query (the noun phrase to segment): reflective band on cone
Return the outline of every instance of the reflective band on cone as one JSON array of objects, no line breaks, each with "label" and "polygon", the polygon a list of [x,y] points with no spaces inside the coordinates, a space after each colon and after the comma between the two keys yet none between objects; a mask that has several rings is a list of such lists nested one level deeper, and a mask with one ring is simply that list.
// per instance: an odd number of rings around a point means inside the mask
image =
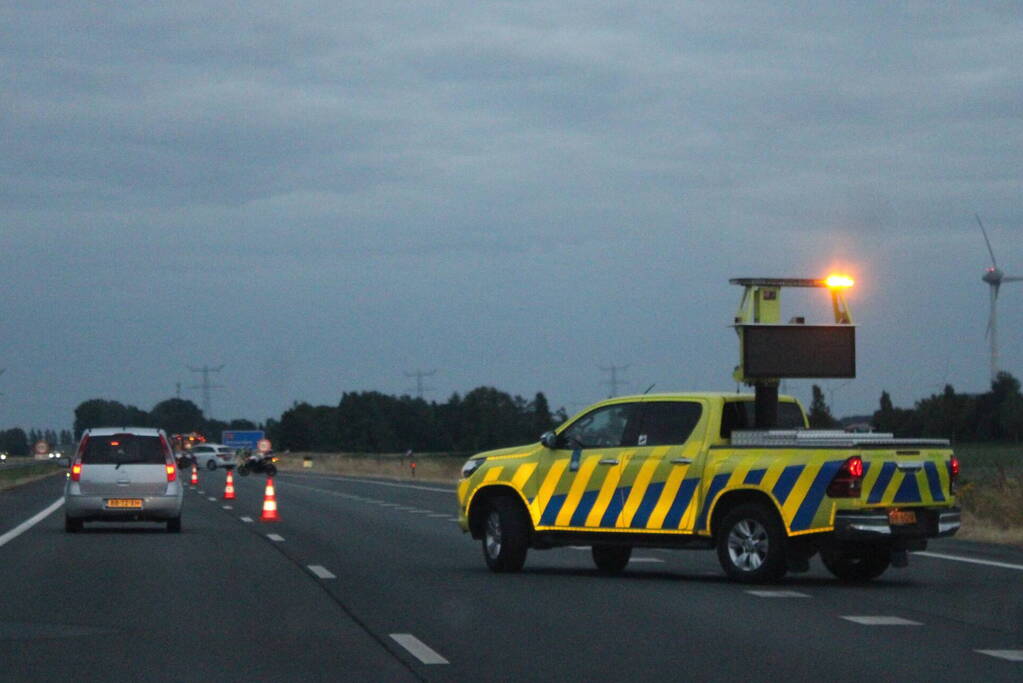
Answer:
[{"label": "reflective band on cone", "polygon": [[275,497],[275,488],[271,477],[268,477],[266,485],[262,513],[260,519],[261,522],[275,521],[279,521],[279,517]]},{"label": "reflective band on cone", "polygon": [[227,470],[225,489],[223,497],[224,500],[231,500],[235,499],[235,490],[234,488],[232,470]]},{"label": "reflective band on cone", "polygon": [[193,487],[199,484],[198,478],[197,467],[193,464],[190,483]]}]

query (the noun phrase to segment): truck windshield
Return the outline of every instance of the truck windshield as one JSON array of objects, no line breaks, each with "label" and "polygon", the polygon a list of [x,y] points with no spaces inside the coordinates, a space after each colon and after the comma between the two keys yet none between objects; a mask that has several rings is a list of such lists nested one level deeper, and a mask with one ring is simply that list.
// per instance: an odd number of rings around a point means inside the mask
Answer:
[{"label": "truck windshield", "polygon": [[[730,438],[732,430],[753,429],[755,424],[755,403],[752,399],[743,401],[729,401],[724,404],[720,433],[722,438]],[[802,411],[797,403],[791,402],[779,402],[777,429],[801,429],[805,428]]]}]

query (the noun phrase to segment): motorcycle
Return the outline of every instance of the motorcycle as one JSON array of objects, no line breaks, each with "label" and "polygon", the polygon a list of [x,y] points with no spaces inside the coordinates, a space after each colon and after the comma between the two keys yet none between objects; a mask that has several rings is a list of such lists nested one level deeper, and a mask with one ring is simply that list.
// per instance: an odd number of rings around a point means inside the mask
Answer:
[{"label": "motorcycle", "polygon": [[276,463],[280,459],[270,453],[262,454],[255,453],[248,456],[240,463],[237,469],[240,475],[246,476],[251,472],[260,473],[264,473],[270,476],[276,475],[277,471]]}]

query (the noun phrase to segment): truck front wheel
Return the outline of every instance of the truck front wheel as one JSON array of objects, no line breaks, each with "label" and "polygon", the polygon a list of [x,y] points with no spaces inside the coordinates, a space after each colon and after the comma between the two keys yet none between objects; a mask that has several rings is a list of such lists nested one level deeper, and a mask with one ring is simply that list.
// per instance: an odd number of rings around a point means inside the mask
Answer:
[{"label": "truck front wheel", "polygon": [[482,543],[483,554],[487,565],[493,572],[516,572],[522,570],[528,550],[530,522],[522,506],[510,497],[500,496],[490,501],[485,513]]},{"label": "truck front wheel", "polygon": [[724,517],[717,532],[717,551],[720,564],[730,579],[745,583],[767,583],[779,580],[786,572],[785,550],[784,545],[785,533],[778,517],[773,511],[760,504],[752,503],[738,506]]},{"label": "truck front wheel", "polygon": [[857,582],[868,581],[878,577],[886,571],[891,563],[891,552],[886,548],[871,548],[853,552],[822,549],[821,558],[824,565],[838,579],[849,582]]}]

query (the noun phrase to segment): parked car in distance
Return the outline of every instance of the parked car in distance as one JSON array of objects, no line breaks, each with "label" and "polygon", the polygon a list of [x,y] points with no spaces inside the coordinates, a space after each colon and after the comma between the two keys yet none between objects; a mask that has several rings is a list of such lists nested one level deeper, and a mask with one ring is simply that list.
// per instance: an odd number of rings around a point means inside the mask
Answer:
[{"label": "parked car in distance", "polygon": [[150,428],[117,427],[89,429],[84,433],[67,479],[65,490],[65,531],[79,532],[86,521],[161,521],[166,523],[168,532],[180,532],[183,491],[176,464],[165,433],[161,430]]},{"label": "parked car in distance", "polygon": [[236,453],[233,448],[221,444],[209,443],[194,445],[190,452],[195,463],[199,467],[204,467],[209,470],[215,470],[219,467],[233,468],[235,465]]}]

